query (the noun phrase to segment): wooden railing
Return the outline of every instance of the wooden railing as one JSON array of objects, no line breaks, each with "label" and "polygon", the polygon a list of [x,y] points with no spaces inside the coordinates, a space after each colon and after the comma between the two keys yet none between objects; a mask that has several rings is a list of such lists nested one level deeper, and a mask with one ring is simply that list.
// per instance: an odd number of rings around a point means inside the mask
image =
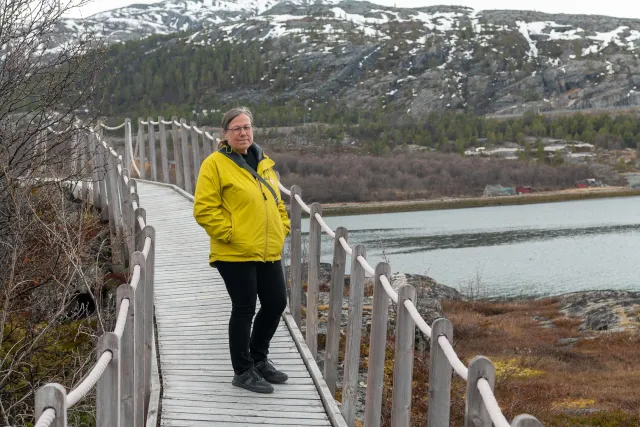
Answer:
[{"label": "wooden railing", "polygon": [[83,398],[95,385],[97,394],[96,421],[98,427],[141,427],[146,425],[155,427],[159,395],[153,321],[153,296],[155,245],[155,230],[146,223],[146,211],[140,207],[136,181],[130,178],[128,170],[123,166],[123,160],[105,140],[102,135],[102,129],[130,129],[126,122],[117,128],[98,126],[96,130],[91,129],[84,135],[71,141],[72,159],[81,159],[77,164],[72,165],[75,170],[84,172],[81,184],[81,194],[92,199],[94,206],[102,210],[105,219],[109,220],[114,267],[118,269],[128,268],[131,277],[129,282],[117,287],[117,319],[113,332],[106,332],[100,337],[97,350],[97,362],[90,372],[77,387],[68,393],[62,385],[55,383],[46,384],[37,391],[35,399],[36,427],[67,427],[67,411]]},{"label": "wooden railing", "polygon": [[[66,411],[83,397],[93,386],[97,385],[97,425],[137,427],[154,425],[158,396],[151,397],[151,377],[155,361],[153,333],[153,280],[155,232],[146,222],[146,214],[139,204],[135,180],[131,179],[126,166],[131,166],[141,178],[146,178],[146,160],[148,147],[150,180],[171,183],[165,125],[171,126],[175,172],[173,180],[180,191],[193,192],[201,160],[211,153],[214,139],[209,133],[174,117],[169,123],[161,117],[155,122],[138,120],[137,157],[134,153],[130,119],[113,129],[100,124],[97,132],[90,131],[85,143],[74,146],[94,185],[83,184],[83,190],[91,192],[94,204],[108,214],[114,252],[114,264],[121,268],[128,266],[132,273],[131,282],[118,287],[118,319],[114,332],[105,333],[100,340],[97,363],[85,380],[69,394],[58,384],[46,384],[36,394],[36,427],[66,427]],[[390,284],[390,264],[380,263],[374,268],[367,263],[365,246],[348,244],[348,230],[342,227],[333,230],[323,221],[321,204],[306,205],[301,197],[301,189],[295,185],[288,189],[281,185],[279,189],[290,197],[291,216],[290,259],[290,308],[295,324],[301,326],[302,300],[302,210],[310,216],[305,341],[313,357],[317,357],[319,274],[322,230],[334,240],[328,326],[323,377],[332,395],[336,390],[343,290],[347,255],[352,258],[341,412],[348,426],[354,426],[356,411],[365,278],[367,274],[375,279],[368,361],[368,379],[365,404],[365,427],[377,427],[381,424],[383,380],[387,337],[389,303],[395,303],[396,316],[391,425],[401,427],[408,426],[411,415],[413,361],[416,327],[431,340],[427,426],[432,427],[449,426],[452,371],[467,381],[465,423],[469,427],[537,427],[543,425],[535,418],[526,414],[518,416],[510,423],[505,419],[494,396],[495,369],[491,361],[482,356],[475,357],[467,369],[452,348],[453,326],[446,318],[438,319],[429,327],[416,309],[416,291],[410,284],[399,287],[397,294]],[[117,130],[123,127],[125,135],[125,161],[104,141],[101,130]],[[161,179],[157,167],[155,126],[159,126]],[[91,150],[95,155],[94,162],[88,162]],[[144,126],[148,129],[146,142]]]},{"label": "wooden railing", "polygon": [[[380,263],[374,268],[366,261],[366,249],[363,245],[348,246],[348,229],[339,226],[334,232],[322,219],[322,205],[315,203],[307,206],[301,197],[301,189],[295,185],[289,189],[280,185],[280,190],[290,197],[291,232],[290,237],[290,311],[297,325],[301,327],[302,299],[302,239],[301,222],[302,210],[310,216],[305,341],[313,356],[317,357],[318,308],[321,235],[323,230],[333,238],[333,257],[326,347],[323,376],[331,394],[336,392],[339,340],[342,333],[341,327],[342,298],[347,255],[351,257],[349,304],[341,411],[348,426],[354,426],[356,412],[364,288],[366,274],[374,278],[374,297],[368,359],[367,388],[365,406],[365,427],[378,427],[381,422],[383,380],[387,335],[389,303],[395,303],[396,318],[392,408],[391,425],[408,427],[411,411],[413,360],[416,327],[431,340],[427,426],[432,427],[449,426],[452,371],[467,381],[465,426],[534,427],[543,426],[537,419],[527,414],[519,415],[510,424],[502,414],[493,392],[495,381],[495,369],[490,360],[482,356],[475,357],[467,367],[460,361],[451,344],[453,337],[453,326],[446,318],[438,319],[429,327],[416,310],[416,291],[411,285],[405,285],[394,291],[390,283],[390,264]],[[133,161],[133,141],[125,136],[126,152],[132,165],[140,164],[140,177],[146,177],[146,159],[149,157],[151,180],[174,184],[188,193],[193,193],[201,161],[216,149],[213,136],[202,130],[193,122],[189,125],[175,117],[167,122],[161,117],[155,122],[150,118],[146,121],[138,120],[137,160]],[[175,174],[171,174],[168,164],[168,151],[166,146],[166,125],[171,125]],[[161,178],[157,169],[155,126],[159,127]]]}]

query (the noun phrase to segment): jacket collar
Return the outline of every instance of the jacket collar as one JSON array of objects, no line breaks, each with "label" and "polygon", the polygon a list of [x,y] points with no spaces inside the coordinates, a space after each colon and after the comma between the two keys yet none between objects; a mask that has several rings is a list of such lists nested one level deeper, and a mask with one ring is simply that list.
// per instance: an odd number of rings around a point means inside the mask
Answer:
[{"label": "jacket collar", "polygon": [[[248,149],[252,151],[257,159],[258,165],[258,174],[274,166],[275,162],[266,155],[261,147],[254,142]],[[239,156],[241,155],[234,149],[228,145],[224,145],[218,150],[224,154],[229,154],[233,153]]]}]

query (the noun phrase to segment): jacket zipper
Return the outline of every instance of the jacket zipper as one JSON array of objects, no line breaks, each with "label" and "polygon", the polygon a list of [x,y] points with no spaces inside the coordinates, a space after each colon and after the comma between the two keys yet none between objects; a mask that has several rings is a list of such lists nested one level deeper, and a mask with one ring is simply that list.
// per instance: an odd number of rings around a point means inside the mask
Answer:
[{"label": "jacket zipper", "polygon": [[264,262],[266,262],[267,255],[268,251],[268,216],[267,197],[263,190],[262,184],[258,181],[256,180],[258,183],[261,192],[263,196],[264,201],[263,201],[265,209],[265,218],[266,222],[265,231],[265,243]]}]

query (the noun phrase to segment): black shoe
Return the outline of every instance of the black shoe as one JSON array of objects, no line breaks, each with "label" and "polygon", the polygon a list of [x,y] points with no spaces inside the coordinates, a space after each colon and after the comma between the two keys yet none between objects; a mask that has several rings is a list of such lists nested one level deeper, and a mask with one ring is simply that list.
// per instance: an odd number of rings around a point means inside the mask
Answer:
[{"label": "black shoe", "polygon": [[268,358],[267,360],[256,362],[254,365],[257,370],[262,376],[266,380],[271,383],[279,384],[283,383],[288,380],[288,375],[285,373],[276,369],[272,362]]},{"label": "black shoe", "polygon": [[262,376],[255,368],[252,368],[247,371],[241,374],[235,374],[232,381],[232,385],[246,389],[253,392],[260,393],[272,393],[274,389]]}]

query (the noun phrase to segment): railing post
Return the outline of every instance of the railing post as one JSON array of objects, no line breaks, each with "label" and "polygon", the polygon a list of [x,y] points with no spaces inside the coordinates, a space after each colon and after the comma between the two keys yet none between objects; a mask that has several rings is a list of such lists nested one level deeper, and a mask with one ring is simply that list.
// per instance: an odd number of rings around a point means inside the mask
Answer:
[{"label": "railing post", "polygon": [[148,128],[149,148],[149,152],[151,171],[151,179],[154,181],[158,181],[157,176],[156,148],[155,133],[155,126],[154,128],[152,117],[148,117]]},{"label": "railing post", "polygon": [[131,119],[126,117],[125,122],[125,145],[124,149],[125,151],[124,156],[126,167],[131,170],[133,170],[131,154],[133,152],[132,147],[132,143],[131,139],[132,135],[131,130]]},{"label": "railing post", "polygon": [[175,124],[178,120],[177,116],[172,116],[171,121],[172,121],[171,128],[172,140],[173,146],[174,162],[176,182],[177,186],[184,189],[183,174],[182,175],[181,145],[179,137],[179,133],[178,126]]},{"label": "railing post", "polygon": [[[135,365],[135,354],[138,351],[135,346],[135,323],[138,316],[136,304],[136,289],[128,283],[120,285],[117,289],[117,302],[116,313],[119,313],[122,303],[126,298],[129,302],[128,313],[120,343],[120,427],[142,427],[135,421],[136,407],[137,402],[135,392],[136,388]],[[130,261],[130,268],[133,272],[133,263]]]},{"label": "railing post", "polygon": [[[136,220],[135,211],[133,205],[135,200],[136,207],[140,205],[139,200],[139,196],[135,193],[129,193],[130,204],[130,209],[128,213],[128,219],[127,219],[130,229],[130,238],[128,239],[129,249],[129,258],[132,253],[136,250]],[[130,186],[129,191],[134,187]]]},{"label": "railing post", "polygon": [[290,211],[291,218],[290,219],[291,226],[290,233],[290,244],[291,248],[290,253],[290,309],[295,322],[300,329],[301,325],[302,290],[301,271],[301,207],[295,198],[295,194],[300,195],[301,191],[300,186],[294,185],[291,188]]},{"label": "railing post", "polygon": [[432,325],[430,356],[428,410],[427,427],[450,426],[450,399],[451,391],[452,369],[450,363],[438,342],[439,336],[445,336],[449,342],[453,343],[453,326],[446,318],[439,318],[434,321]]},{"label": "railing post", "polygon": [[349,292],[349,300],[348,319],[344,366],[344,383],[342,397],[342,406],[341,410],[346,422],[349,426],[354,426],[358,393],[358,377],[360,358],[360,349],[362,322],[362,311],[364,292],[365,270],[358,260],[359,255],[366,259],[366,248],[362,245],[357,245],[352,250],[350,283]]},{"label": "railing post", "polygon": [[117,161],[109,149],[105,149],[105,155],[107,159],[108,168],[107,173],[108,194],[109,202],[108,206],[109,220],[109,224],[111,232],[111,237],[112,257],[114,265],[119,269],[122,269],[123,262],[122,264],[121,254],[117,242],[121,239],[120,230],[117,224],[119,217],[119,207],[117,178]]},{"label": "railing post", "polygon": [[134,336],[135,344],[134,365],[135,387],[134,391],[136,400],[134,416],[138,426],[144,426],[145,414],[145,367],[144,363],[145,351],[145,338],[144,334],[145,330],[144,324],[145,312],[145,303],[147,278],[146,271],[146,261],[142,252],[137,251],[132,254],[131,261],[132,266],[140,265],[140,279],[136,288],[135,297],[135,303],[137,316],[135,320],[135,327]]},{"label": "railing post", "polygon": [[89,149],[91,154],[90,158],[91,160],[91,172],[92,190],[93,202],[94,208],[102,208],[101,202],[100,187],[98,172],[99,168],[99,160],[97,144],[97,136],[94,134],[88,134],[87,136]]},{"label": "railing post", "polygon": [[138,207],[134,213],[135,241],[135,247],[137,251],[142,251],[143,249],[145,237],[142,234],[142,228],[137,218],[141,216],[144,221],[146,227],[146,210],[142,208]]},{"label": "railing post", "polygon": [[526,414],[522,414],[515,417],[511,424],[511,427],[543,427],[543,424],[533,416]]},{"label": "railing post", "polygon": [[107,170],[108,170],[107,157],[108,153],[100,138],[97,138],[96,153],[98,165],[98,181],[100,197],[101,219],[102,223],[108,221],[109,217],[108,197]]},{"label": "railing post", "polygon": [[389,264],[383,262],[376,265],[375,272],[375,279],[370,337],[365,412],[365,426],[370,427],[379,427],[381,423],[381,418],[382,396],[384,380],[384,369],[388,321],[388,308],[390,300],[379,278],[383,275],[390,278],[391,269]]},{"label": "railing post", "polygon": [[315,359],[317,355],[317,345],[318,313],[319,276],[321,245],[321,227],[314,215],[317,213],[321,215],[322,211],[322,206],[318,203],[313,203],[310,207],[309,236],[309,254],[308,267],[307,290],[306,327],[306,343]]},{"label": "railing post", "polygon": [[492,422],[484,402],[477,385],[480,378],[486,379],[492,390],[494,390],[495,380],[495,369],[491,361],[483,356],[475,356],[469,364],[466,393],[465,422],[464,427],[492,427]]},{"label": "railing post", "polygon": [[112,352],[112,358],[103,374],[98,381],[96,389],[97,396],[96,401],[96,427],[119,427],[119,340],[117,335],[111,332],[108,332],[100,337],[97,349],[97,358],[99,359],[106,350]]},{"label": "railing post", "polygon": [[393,381],[392,414],[391,426],[409,426],[411,415],[411,400],[413,365],[414,346],[415,338],[415,324],[409,312],[404,305],[404,300],[412,300],[415,305],[416,291],[414,287],[410,285],[404,285],[398,289],[398,300],[396,310],[396,336]]},{"label": "railing post", "polygon": [[199,139],[199,135],[195,129],[197,127],[195,122],[192,120],[190,124],[191,128],[191,136],[192,146],[194,165],[193,164],[194,172],[194,179],[196,182],[199,174],[200,164],[200,156]]},{"label": "railing post", "polygon": [[130,242],[133,237],[133,231],[129,221],[130,217],[130,211],[132,210],[131,201],[129,194],[130,187],[127,183],[131,181],[129,169],[122,169],[122,174],[119,178],[120,186],[120,192],[121,212],[122,218],[121,222],[122,226],[123,250],[124,255],[123,260],[129,260],[132,252],[130,250]]},{"label": "railing post", "polygon": [[[70,169],[71,174],[75,180],[77,180],[78,166],[78,153],[77,151],[79,132],[73,132],[69,140],[70,160],[71,160],[70,165],[71,171]],[[638,158],[640,159],[640,155]]]},{"label": "railing post", "polygon": [[[212,145],[215,141],[212,140],[207,137],[206,133],[204,133],[203,136],[203,152],[204,158],[203,160],[207,158],[208,156],[212,154]],[[206,132],[204,130],[203,128],[203,132]]]},{"label": "railing post", "polygon": [[154,274],[155,252],[155,229],[151,226],[147,225],[142,231],[142,239],[143,243],[148,237],[150,240],[150,248],[146,258],[144,290],[143,294],[144,296],[144,388],[145,392],[144,397],[144,411],[145,417],[148,412],[149,402],[151,391],[151,382],[152,348],[154,337],[153,329],[154,313]]},{"label": "railing post", "polygon": [[145,167],[146,161],[145,157],[146,155],[145,151],[144,131],[142,122],[142,118],[138,118],[138,139],[139,155],[140,163],[139,167],[140,171],[140,178],[145,179],[146,177],[146,172]]},{"label": "railing post", "polygon": [[166,136],[166,131],[164,121],[164,119],[161,115],[158,119],[159,125],[160,139],[160,143],[162,175],[162,182],[166,183],[170,183],[168,171],[168,156]]},{"label": "railing post", "polygon": [[[81,172],[81,198],[88,203],[88,197],[89,191],[88,186],[90,173],[88,159],[89,161],[88,150],[88,144],[89,134],[84,134],[79,140],[80,144],[79,145],[81,152],[81,165],[82,163]],[[98,121],[98,126],[100,123]]]},{"label": "railing post", "polygon": [[187,193],[191,194],[193,193],[190,162],[190,157],[188,149],[188,141],[189,137],[188,132],[184,127],[186,123],[185,118],[180,120],[181,125],[180,130],[181,142],[184,177],[184,188]]},{"label": "railing post", "polygon": [[46,409],[51,408],[54,410],[56,415],[49,427],[67,427],[67,409],[66,405],[67,399],[67,395],[66,391],[62,385],[55,383],[49,383],[37,390],[35,397],[35,420],[39,419],[42,414]]},{"label": "railing post", "polygon": [[332,395],[335,395],[337,372],[342,313],[342,308],[344,288],[344,280],[346,261],[346,253],[339,240],[341,236],[346,240],[348,237],[348,232],[346,228],[342,227],[338,227],[335,232],[330,294],[327,334],[325,355],[324,374],[325,381]]}]

